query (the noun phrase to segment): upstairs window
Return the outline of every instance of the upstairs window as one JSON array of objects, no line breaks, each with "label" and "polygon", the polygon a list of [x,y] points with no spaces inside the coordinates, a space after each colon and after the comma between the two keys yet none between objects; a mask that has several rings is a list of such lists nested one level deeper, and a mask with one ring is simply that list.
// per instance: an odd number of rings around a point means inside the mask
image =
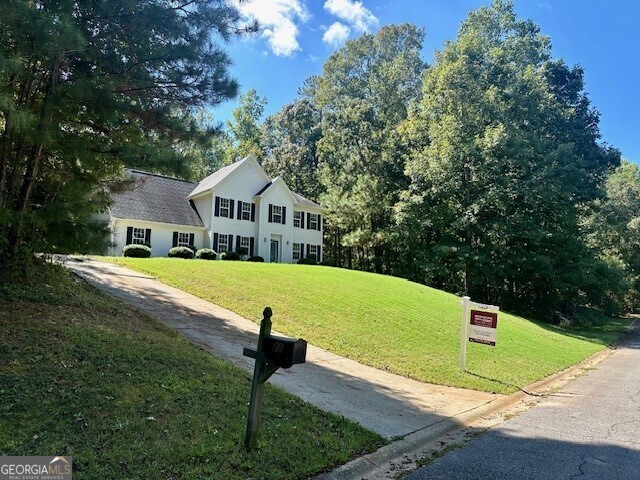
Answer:
[{"label": "upstairs window", "polygon": [[316,214],[310,214],[309,217],[309,222],[308,229],[314,230],[318,230],[318,215]]},{"label": "upstairs window", "polygon": [[230,200],[227,198],[220,198],[220,208],[219,212],[220,216],[230,218]]},{"label": "upstairs window", "polygon": [[273,205],[272,214],[272,222],[275,223],[282,223],[282,206],[277,205]]},{"label": "upstairs window", "polygon": [[241,216],[242,220],[251,220],[251,209],[252,204],[247,202],[242,202],[242,209]]},{"label": "upstairs window", "polygon": [[301,225],[302,212],[298,211],[294,211],[293,221],[294,227],[299,228],[301,228],[302,224]]}]

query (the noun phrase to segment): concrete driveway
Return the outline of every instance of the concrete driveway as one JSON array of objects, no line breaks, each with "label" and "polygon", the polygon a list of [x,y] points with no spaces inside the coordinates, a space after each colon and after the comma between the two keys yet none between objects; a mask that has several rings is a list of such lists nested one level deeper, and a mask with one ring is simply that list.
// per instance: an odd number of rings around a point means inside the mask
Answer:
[{"label": "concrete driveway", "polygon": [[[389,439],[405,436],[417,432],[441,431],[445,426],[451,427],[474,413],[483,411],[501,396],[492,394],[422,383],[369,367],[309,345],[306,363],[287,370],[280,370],[270,378],[270,382],[322,409],[344,416]],[[65,266],[95,286],[109,293],[185,335],[193,344],[248,371],[253,372],[253,360],[242,355],[243,347],[256,348],[261,312],[256,312],[255,323],[232,312],[162,283],[150,276],[115,265],[81,258],[71,257],[63,261]],[[278,312],[273,313],[274,332],[278,329]]]}]

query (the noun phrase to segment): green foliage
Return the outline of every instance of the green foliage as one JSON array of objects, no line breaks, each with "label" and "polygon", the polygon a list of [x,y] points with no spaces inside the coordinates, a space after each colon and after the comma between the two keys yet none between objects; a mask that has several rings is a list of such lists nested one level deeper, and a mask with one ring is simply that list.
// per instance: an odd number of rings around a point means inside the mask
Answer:
[{"label": "green foliage", "polygon": [[178,246],[171,248],[168,252],[168,257],[172,258],[193,259],[194,257],[194,252],[191,248],[184,246]]},{"label": "green foliage", "polygon": [[240,256],[242,257],[243,256],[248,255],[248,251],[249,251],[247,247],[241,247],[237,249],[236,253]]},{"label": "green foliage", "polygon": [[123,247],[122,253],[124,257],[144,258],[148,258],[151,256],[152,250],[151,248],[145,245],[137,244],[130,244]]},{"label": "green foliage", "polygon": [[619,159],[618,153],[598,144],[598,120],[583,89],[582,69],[570,69],[561,62],[551,60],[551,44],[532,21],[517,20],[511,2],[494,1],[492,5],[470,13],[455,41],[446,44],[424,78],[423,95],[403,127],[412,143],[406,170],[412,181],[396,207],[397,239],[402,246],[404,269],[408,276],[449,291],[468,294],[478,301],[499,304],[504,308],[551,321],[555,312],[569,317],[584,300],[584,295],[601,281],[606,270],[586,245],[579,224],[581,203],[599,197],[598,183]]},{"label": "green foliage", "polygon": [[[7,455],[44,455],[53,450],[62,455],[74,455],[74,478],[87,479],[120,478],[163,478],[244,480],[248,478],[290,479],[308,478],[383,445],[384,439],[341,417],[324,412],[269,384],[265,385],[258,442],[260,447],[247,454],[242,447],[246,425],[247,403],[251,382],[249,374],[191,345],[183,336],[108,296],[57,267],[40,265],[31,281],[11,284],[9,291],[0,287],[0,402],[3,411],[0,426],[0,451]],[[173,263],[222,263],[218,262],[179,262],[163,259]]]},{"label": "green foliage", "polygon": [[299,259],[297,263],[301,265],[318,265],[317,258],[313,255],[311,255],[305,258]]},{"label": "green foliage", "polygon": [[0,3],[0,213],[0,257],[18,255],[24,249],[34,251],[95,251],[103,248],[96,239],[104,231],[91,224],[96,213],[104,213],[108,205],[104,181],[118,176],[123,165],[187,175],[188,146],[207,137],[191,112],[194,107],[218,104],[234,96],[238,87],[226,72],[230,61],[219,45],[235,35],[238,11],[225,1],[196,0],[182,7],[165,2],[35,2],[24,0],[9,0]]},{"label": "green foliage", "polygon": [[199,259],[208,260],[216,260],[218,257],[217,253],[214,250],[206,248],[202,248],[197,251],[195,255],[195,258]]},{"label": "green foliage", "polygon": [[262,145],[266,156],[262,166],[269,175],[273,177],[280,176],[292,190],[314,201],[318,200],[321,190],[318,174],[318,159],[317,144],[322,135],[321,124],[321,112],[314,104],[312,99],[298,99],[292,103],[284,106],[279,112],[267,118],[262,127]]},{"label": "green foliage", "polygon": [[264,262],[264,258],[261,256],[251,256],[245,261],[250,262],[255,262],[262,263]]},{"label": "green foliage", "polygon": [[610,305],[609,310],[615,307],[630,310],[637,308],[640,304],[640,168],[634,163],[623,161],[619,167],[609,175],[604,184],[604,196],[591,204],[584,215],[584,226],[588,233],[588,241],[590,246],[600,253],[601,261],[610,266],[609,271],[612,281],[604,283],[601,302]]},{"label": "green foliage", "polygon": [[331,240],[325,247],[325,257],[340,265],[380,272],[392,272],[392,266],[386,261],[393,246],[390,240],[390,232],[393,226],[392,207],[398,200],[399,192],[409,183],[404,173],[403,141],[395,128],[406,118],[409,104],[420,96],[420,81],[425,65],[420,56],[424,32],[414,26],[405,24],[384,26],[375,35],[367,34],[349,42],[330,57],[323,67],[323,74],[315,81],[314,98],[322,116],[322,138],[318,141],[319,173],[324,192],[321,196],[322,205],[328,207],[326,232]]},{"label": "green foliage", "polygon": [[306,339],[309,343],[374,367],[426,382],[504,393],[509,393],[576,363],[618,339],[632,319],[614,319],[595,312],[587,317],[590,324],[580,328],[559,327],[532,321],[501,311],[498,326],[498,344],[495,348],[468,344],[468,373],[458,370],[461,299],[453,295],[395,277],[329,267],[281,264],[255,264],[228,262],[189,262],[179,265],[169,259],[160,258],[148,260],[113,258],[114,262],[154,276],[164,282],[231,310],[249,319],[258,319],[257,314],[268,304],[273,310],[274,328],[288,336]]},{"label": "green foliage", "polygon": [[245,94],[240,96],[239,101],[239,105],[232,111],[233,121],[227,121],[227,131],[231,145],[227,155],[227,163],[232,163],[238,159],[243,158],[249,155],[254,155],[259,161],[265,156],[261,144],[261,136],[260,123],[267,101],[266,97],[260,97],[255,89],[251,89]]},{"label": "green foliage", "polygon": [[239,254],[235,252],[229,251],[225,252],[223,252],[220,256],[221,260],[239,261],[241,258]]}]

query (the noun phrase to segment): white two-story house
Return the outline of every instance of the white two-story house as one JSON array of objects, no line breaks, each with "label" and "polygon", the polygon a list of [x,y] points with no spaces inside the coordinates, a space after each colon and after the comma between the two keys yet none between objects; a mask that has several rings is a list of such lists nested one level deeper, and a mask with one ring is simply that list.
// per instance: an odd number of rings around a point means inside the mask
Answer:
[{"label": "white two-story house", "polygon": [[169,249],[174,246],[189,245],[211,248],[220,254],[227,251],[237,251],[244,247],[250,256],[262,256],[266,262],[294,263],[313,254],[321,262],[323,255],[323,210],[321,206],[290,190],[281,178],[270,179],[252,155],[217,171],[197,184],[162,176],[131,170],[135,188],[112,194],[113,204],[110,211],[110,221],[112,229],[112,255],[120,254],[124,246],[131,243],[147,243],[152,246],[153,256],[166,256]]}]

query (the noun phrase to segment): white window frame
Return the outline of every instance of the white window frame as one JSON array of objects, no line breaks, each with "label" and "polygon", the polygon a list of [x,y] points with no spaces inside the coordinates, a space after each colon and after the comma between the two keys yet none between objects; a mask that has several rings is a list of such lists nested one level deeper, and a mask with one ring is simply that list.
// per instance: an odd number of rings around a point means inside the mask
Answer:
[{"label": "white window frame", "polygon": [[240,248],[244,248],[243,247],[247,249],[247,254],[249,254],[250,250],[250,237],[241,236],[240,243]]},{"label": "white window frame", "polygon": [[313,230],[317,230],[318,228],[318,214],[311,213],[309,218],[309,222],[308,229]]},{"label": "white window frame", "polygon": [[228,251],[228,241],[229,239],[228,234],[218,234],[218,243],[216,252],[219,254],[223,253]]},{"label": "white window frame", "polygon": [[132,234],[132,244],[145,244],[146,238],[146,233],[144,228],[133,227]]},{"label": "white window frame", "polygon": [[242,205],[241,219],[244,220],[249,220],[251,219],[251,215],[252,203],[247,202],[243,202]]},{"label": "white window frame", "polygon": [[293,261],[294,260],[299,260],[302,258],[301,245],[300,243],[293,243],[292,248]]},{"label": "white window frame", "polygon": [[178,232],[177,246],[190,246],[189,240],[190,236],[190,234],[185,232]]},{"label": "white window frame", "polygon": [[220,198],[219,215],[222,217],[230,218],[230,199],[226,198]]},{"label": "white window frame", "polygon": [[282,222],[282,206],[278,205],[273,205],[272,208],[272,223],[277,223],[281,224]]},{"label": "white window frame", "polygon": [[294,211],[293,216],[293,226],[297,228],[300,228],[301,226],[301,220],[302,212],[298,211]]}]

